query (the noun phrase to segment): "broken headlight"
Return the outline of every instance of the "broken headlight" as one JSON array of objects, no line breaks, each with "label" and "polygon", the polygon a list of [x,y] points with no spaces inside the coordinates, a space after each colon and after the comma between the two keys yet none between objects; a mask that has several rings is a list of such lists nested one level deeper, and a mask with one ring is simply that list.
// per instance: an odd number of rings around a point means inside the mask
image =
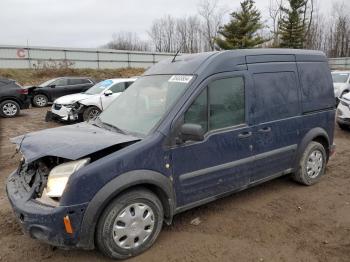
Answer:
[{"label": "broken headlight", "polygon": [[78,103],[75,103],[71,104],[65,104],[64,106],[67,108],[75,109],[79,108],[79,104]]},{"label": "broken headlight", "polygon": [[84,159],[78,160],[65,163],[59,165],[53,168],[49,174],[48,178],[46,191],[46,195],[52,198],[56,198],[61,197],[68,181],[69,177],[75,172],[81,168],[85,166],[90,162],[90,158],[86,158]]}]

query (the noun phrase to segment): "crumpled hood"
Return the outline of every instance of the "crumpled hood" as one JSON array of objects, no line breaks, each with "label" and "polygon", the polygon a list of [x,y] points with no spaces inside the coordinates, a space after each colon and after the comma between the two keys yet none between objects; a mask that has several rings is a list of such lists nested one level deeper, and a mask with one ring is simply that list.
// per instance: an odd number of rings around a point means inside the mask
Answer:
[{"label": "crumpled hood", "polygon": [[58,104],[62,104],[64,105],[68,104],[72,104],[78,101],[80,101],[91,97],[94,95],[91,95],[83,93],[78,93],[76,94],[66,95],[59,98],[54,101],[54,103]]},{"label": "crumpled hood", "polygon": [[83,157],[114,145],[140,140],[139,138],[110,131],[92,125],[87,123],[80,123],[78,124],[48,129],[12,138],[11,141],[17,145],[24,156],[27,163],[31,162],[45,156],[53,156],[60,157],[72,160],[76,160]]}]

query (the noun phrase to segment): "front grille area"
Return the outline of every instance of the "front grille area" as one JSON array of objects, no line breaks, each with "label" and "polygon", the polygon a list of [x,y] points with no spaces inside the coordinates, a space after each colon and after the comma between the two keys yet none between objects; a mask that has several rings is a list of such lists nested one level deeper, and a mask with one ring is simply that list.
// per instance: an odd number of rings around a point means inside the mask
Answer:
[{"label": "front grille area", "polygon": [[54,104],[53,107],[55,110],[60,110],[62,107],[62,105],[60,104]]}]

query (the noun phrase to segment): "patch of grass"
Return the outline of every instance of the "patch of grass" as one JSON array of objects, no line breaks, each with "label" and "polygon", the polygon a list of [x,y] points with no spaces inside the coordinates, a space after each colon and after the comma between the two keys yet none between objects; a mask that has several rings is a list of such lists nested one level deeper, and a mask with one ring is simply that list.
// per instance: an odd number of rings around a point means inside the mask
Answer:
[{"label": "patch of grass", "polygon": [[142,68],[132,68],[110,69],[84,69],[62,68],[43,68],[41,69],[0,69],[0,77],[10,78],[15,80],[24,86],[27,85],[37,85],[43,82],[53,78],[65,76],[83,76],[90,77],[98,81],[110,78],[129,77],[141,75],[145,70]]}]

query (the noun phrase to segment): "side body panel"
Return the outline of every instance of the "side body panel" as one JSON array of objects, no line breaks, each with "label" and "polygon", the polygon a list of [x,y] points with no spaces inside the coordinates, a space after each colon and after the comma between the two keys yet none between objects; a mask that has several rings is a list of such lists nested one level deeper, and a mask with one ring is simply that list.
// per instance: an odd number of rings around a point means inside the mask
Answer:
[{"label": "side body panel", "polygon": [[277,62],[248,64],[248,68],[254,80],[253,98],[254,103],[252,115],[252,120],[254,124],[253,131],[254,148],[253,152],[256,155],[254,169],[255,169],[250,181],[252,183],[263,180],[272,175],[290,170],[293,166],[296,155],[297,147],[301,139],[300,131],[303,118],[301,115],[300,94],[299,82],[297,68],[295,62]]}]

